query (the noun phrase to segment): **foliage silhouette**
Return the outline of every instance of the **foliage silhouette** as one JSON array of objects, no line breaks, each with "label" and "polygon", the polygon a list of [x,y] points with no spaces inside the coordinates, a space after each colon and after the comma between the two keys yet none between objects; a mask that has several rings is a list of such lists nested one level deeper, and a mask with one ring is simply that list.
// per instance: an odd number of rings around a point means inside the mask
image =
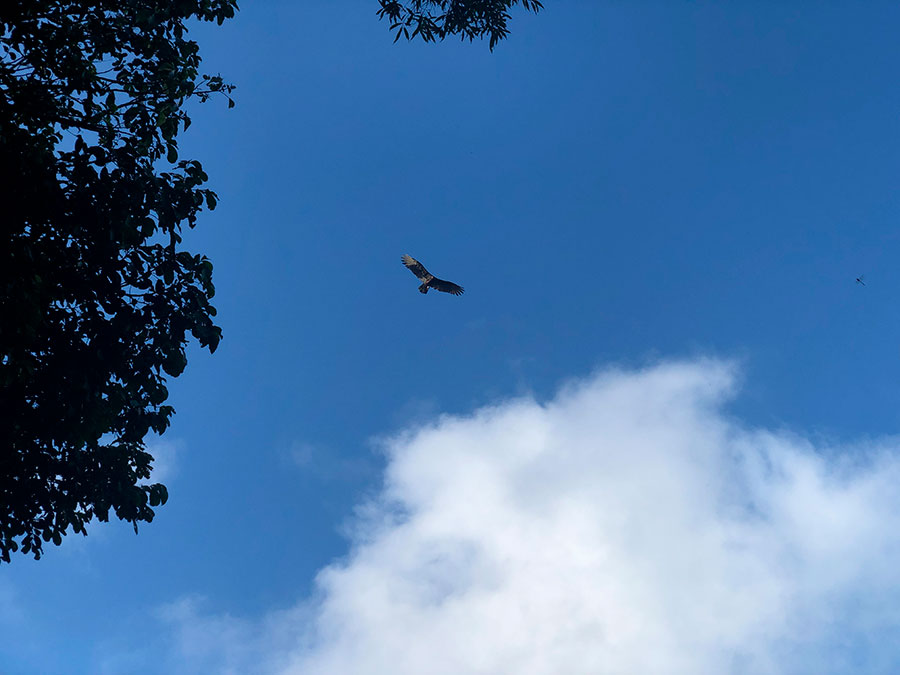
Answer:
[{"label": "foliage silhouette", "polygon": [[380,19],[387,18],[391,23],[391,28],[395,33],[395,42],[402,37],[411,40],[418,36],[426,42],[442,40],[449,35],[460,35],[462,39],[472,41],[476,38],[489,37],[489,47],[492,52],[498,42],[508,36],[509,9],[520,3],[525,10],[537,12],[544,7],[539,0],[379,0],[380,8],[377,13]]},{"label": "foliage silhouette", "polygon": [[15,550],[41,557],[43,541],[59,544],[68,530],[86,535],[85,526],[93,517],[106,522],[110,512],[134,525],[154,519],[154,508],[167,501],[166,487],[149,483],[152,459],[143,441],[149,431],[164,432],[174,411],[167,404],[166,376],[178,376],[186,365],[185,348],[190,334],[212,352],[222,338],[214,322],[212,263],[180,247],[183,224],[194,227],[199,210],[216,207],[216,193],[202,187],[208,178],[199,162],[178,157],[177,134],[190,124],[185,102],[221,93],[232,106],[231,87],[218,76],[200,75],[198,45],[187,38],[187,20],[222,22],[236,13],[236,0],[7,0],[0,10],[0,199],[3,231],[0,240],[0,558],[8,563]]}]

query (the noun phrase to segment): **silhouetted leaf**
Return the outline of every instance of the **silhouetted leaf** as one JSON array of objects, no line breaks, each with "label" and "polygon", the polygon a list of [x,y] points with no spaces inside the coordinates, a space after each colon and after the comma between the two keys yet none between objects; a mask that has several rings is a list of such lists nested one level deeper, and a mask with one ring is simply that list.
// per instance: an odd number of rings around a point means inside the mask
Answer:
[{"label": "silhouetted leaf", "polygon": [[[376,16],[390,21],[390,31],[396,31],[395,44],[402,36],[411,41],[418,35],[427,43],[438,38],[443,39],[449,35],[459,35],[464,39],[472,40],[488,36],[491,52],[500,40],[508,36],[509,9],[520,4],[527,11],[538,12],[544,5],[538,0],[434,0],[379,0],[380,6]],[[410,34],[408,28],[416,25]]]}]

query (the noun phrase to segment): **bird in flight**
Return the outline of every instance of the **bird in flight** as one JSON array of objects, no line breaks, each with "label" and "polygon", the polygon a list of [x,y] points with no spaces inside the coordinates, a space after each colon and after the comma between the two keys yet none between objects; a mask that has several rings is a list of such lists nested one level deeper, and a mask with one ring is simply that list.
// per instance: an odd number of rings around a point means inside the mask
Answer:
[{"label": "bird in flight", "polygon": [[415,274],[414,275],[423,282],[418,288],[419,292],[425,294],[431,289],[452,294],[457,296],[463,294],[464,290],[462,287],[452,282],[436,278],[426,270],[422,264],[410,256],[405,254],[401,258],[402,263]]},{"label": "bird in flight", "polygon": [[864,279],[864,275],[860,275],[860,276],[856,278],[856,283],[860,284],[864,286],[866,285],[863,280]]}]

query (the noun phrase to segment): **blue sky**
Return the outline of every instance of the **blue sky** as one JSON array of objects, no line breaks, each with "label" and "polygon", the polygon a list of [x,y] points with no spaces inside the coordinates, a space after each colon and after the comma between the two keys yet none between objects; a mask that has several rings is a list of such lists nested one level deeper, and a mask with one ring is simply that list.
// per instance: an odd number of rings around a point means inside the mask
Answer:
[{"label": "blue sky", "polygon": [[[717,381],[709,426],[734,425],[736,435],[764,430],[824,476],[832,469],[809,458],[834,452],[850,458],[895,453],[900,382],[899,266],[900,91],[897,87],[899,8],[895,3],[727,2],[549,2],[538,16],[515,10],[510,37],[490,53],[483,43],[394,44],[374,2],[247,3],[228,24],[195,28],[206,68],[237,84],[235,109],[212,103],[198,107],[181,155],[201,159],[221,202],[186,240],[213,260],[223,342],[213,357],[193,348],[186,373],[169,386],[177,417],[159,444],[171,500],[137,537],[122,523],[94,524],[87,539],[72,537],[37,562],[19,557],[0,576],[0,670],[7,672],[155,672],[228,670],[215,656],[185,656],[185,624],[288,655],[291,636],[266,637],[274,615],[323,611],[311,598],[340,595],[315,583],[317,573],[353,555],[379,528],[360,536],[360,505],[383,502],[408,445],[387,439],[450,415],[474,421],[473,411],[524,396],[565,408],[558,387],[616,366],[652,393],[656,364],[677,361],[695,379]],[[896,505],[878,480],[888,474],[871,467],[867,479],[846,484],[855,517],[892,523]],[[437,275],[465,285],[464,297],[416,293],[417,282],[398,259],[411,253]],[[863,662],[877,670],[877,650],[857,635],[828,667],[849,672]],[[889,636],[897,626],[865,604],[872,590],[847,583],[847,602]],[[323,649],[307,672],[341,672]],[[793,637],[766,653],[778,673]],[[897,551],[888,531],[872,535],[885,556]],[[721,648],[735,658],[758,666],[764,656]],[[784,481],[787,504],[808,483]],[[694,416],[695,408],[664,408],[666,414]],[[722,667],[713,657],[686,670]],[[660,437],[686,439],[678,425]]]}]

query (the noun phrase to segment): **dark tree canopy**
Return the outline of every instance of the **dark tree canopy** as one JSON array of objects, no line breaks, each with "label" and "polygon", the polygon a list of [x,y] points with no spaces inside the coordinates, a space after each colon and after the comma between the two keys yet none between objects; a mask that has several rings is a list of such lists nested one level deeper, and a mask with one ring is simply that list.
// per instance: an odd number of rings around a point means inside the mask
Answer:
[{"label": "dark tree canopy", "polygon": [[521,4],[524,9],[536,12],[543,8],[540,0],[379,0],[380,8],[377,13],[380,18],[387,18],[391,23],[391,29],[395,31],[395,42],[402,37],[410,40],[418,36],[427,42],[443,39],[449,35],[460,35],[462,39],[472,40],[488,36],[491,51],[500,40],[508,37],[509,8]]},{"label": "dark tree canopy", "polygon": [[0,332],[0,560],[19,550],[40,557],[43,541],[58,544],[69,529],[82,534],[93,516],[105,522],[111,513],[132,524],[153,519],[154,508],[168,499],[164,485],[147,483],[153,465],[143,440],[150,430],[163,433],[174,410],[167,404],[166,377],[182,373],[189,335],[214,352],[222,333],[213,321],[211,262],[182,248],[181,227],[194,227],[200,209],[216,207],[216,194],[202,187],[207,177],[198,161],[179,159],[176,136],[191,123],[183,107],[188,100],[232,91],[219,76],[200,75],[198,45],[187,38],[187,20],[223,21],[236,13],[236,0],[6,0],[0,4]]}]

